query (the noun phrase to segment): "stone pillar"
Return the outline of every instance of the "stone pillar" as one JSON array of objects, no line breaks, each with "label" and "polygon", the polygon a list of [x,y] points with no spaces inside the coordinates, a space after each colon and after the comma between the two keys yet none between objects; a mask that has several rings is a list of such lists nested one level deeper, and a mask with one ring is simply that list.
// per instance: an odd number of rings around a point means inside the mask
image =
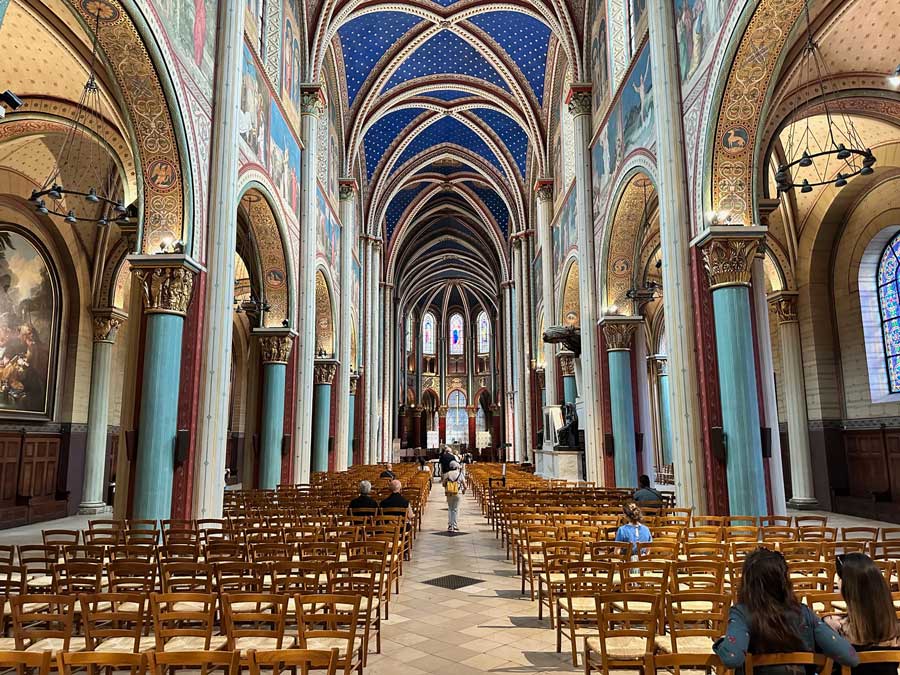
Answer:
[{"label": "stone pillar", "polygon": [[617,487],[637,487],[638,468],[635,435],[634,404],[632,383],[631,350],[635,330],[641,323],[640,318],[607,316],[602,319],[601,323],[606,343],[610,383],[611,415],[614,449],[614,462],[616,482]]},{"label": "stone pillar", "polygon": [[397,375],[395,365],[396,344],[394,339],[397,322],[394,309],[393,294],[393,284],[387,283],[382,283],[382,310],[383,322],[381,358],[382,362],[382,395],[381,399],[382,409],[382,438],[381,461],[392,461],[392,456],[394,432],[394,412],[396,404],[395,389],[397,382]]},{"label": "stone pillar", "polygon": [[701,414],[690,262],[690,217],[684,143],[679,65],[676,40],[674,9],[672,2],[650,2],[648,8],[654,109],[656,116],[658,186],[660,223],[660,240],[664,264],[662,268],[664,315],[669,364],[668,384],[671,391],[672,446],[675,468],[675,489],[681,506],[692,507],[697,514],[707,513],[704,447],[701,438]]},{"label": "stone pillar", "polygon": [[512,295],[512,281],[508,280],[501,283],[501,298],[504,330],[503,335],[503,346],[506,357],[504,361],[505,366],[504,389],[505,398],[504,413],[505,442],[517,447],[519,443],[518,435],[518,425],[514,424],[515,412],[515,390],[514,367],[516,360],[516,353],[513,346],[514,342],[513,338]]},{"label": "stone pillar", "polygon": [[422,407],[416,406],[412,408],[412,445],[416,447],[424,447],[422,440],[423,433],[422,428],[422,418],[424,411]]},{"label": "stone pillar", "polygon": [[[556,306],[554,294],[554,271],[551,263],[552,249],[551,225],[553,206],[553,181],[549,179],[539,180],[535,187],[537,198],[537,229],[542,261],[541,270],[541,280],[544,327],[548,328],[557,324]],[[543,405],[555,405],[560,402],[557,390],[557,365],[555,355],[555,346],[551,344],[544,344],[545,387]]]},{"label": "stone pillar", "polygon": [[527,230],[520,233],[520,237],[517,241],[520,248],[519,259],[519,279],[517,295],[519,302],[520,317],[519,321],[521,338],[523,371],[522,376],[522,383],[524,415],[524,461],[533,461],[535,423],[533,417],[532,392],[532,302],[530,271],[530,251],[529,238],[533,235],[533,231]]},{"label": "stone pillar", "polygon": [[661,439],[661,449],[662,461],[664,465],[673,464],[673,447],[669,382],[667,358],[657,358],[656,363],[657,386],[658,396],[658,410]]},{"label": "stone pillar", "polygon": [[522,277],[522,265],[523,253],[522,240],[520,236],[511,237],[513,248],[513,267],[515,295],[515,316],[513,322],[513,352],[515,359],[515,412],[514,417],[515,431],[514,450],[516,461],[523,462],[527,461],[529,456],[528,452],[529,442],[527,422],[528,418],[526,410],[526,392],[528,388],[528,371],[529,365],[526,360],[526,356],[523,306],[525,302],[524,293],[525,286]]},{"label": "stone pillar", "polygon": [[591,84],[573,85],[567,99],[569,110],[573,117],[575,134],[574,163],[576,174],[576,222],[578,245],[580,315],[582,353],[580,357],[583,380],[581,393],[585,412],[583,424],[585,433],[587,480],[603,485],[602,456],[602,441],[598,381],[597,297],[594,235],[591,194],[591,168],[590,143],[592,133]]},{"label": "stone pillar", "polygon": [[476,444],[476,424],[477,406],[467,406],[468,424],[468,447],[469,452],[474,452]]},{"label": "stone pillar", "polygon": [[558,352],[559,366],[563,381],[563,403],[575,405],[577,399],[578,393],[575,372],[575,356],[573,352],[563,349]]},{"label": "stone pillar", "polygon": [[351,233],[355,232],[357,182],[352,178],[343,178],[340,182],[340,214],[342,230],[341,249],[339,330],[338,359],[341,365],[338,383],[337,400],[338,409],[335,446],[336,458],[336,470],[345,471],[352,462],[352,445],[349,433],[351,413],[350,388],[352,321],[352,270],[353,262]]},{"label": "stone pillar", "polygon": [[105,512],[109,510],[105,502],[104,487],[103,483],[105,470],[107,448],[109,400],[109,387],[112,353],[118,330],[125,318],[124,314],[111,309],[94,311],[93,326],[94,333],[93,342],[91,378],[82,498],[78,513],[91,515]]},{"label": "stone pillar", "polygon": [[355,434],[355,426],[356,400],[359,376],[352,372],[349,377],[349,402],[348,425],[347,467],[348,468],[353,465],[353,441]]},{"label": "stone pillar", "polygon": [[285,387],[287,366],[293,342],[293,333],[263,329],[255,332],[259,336],[263,381],[259,452],[259,488],[267,490],[275,489],[281,481],[282,449],[284,435]]},{"label": "stone pillar", "polygon": [[314,378],[314,394],[312,450],[311,472],[323,472],[328,471],[329,466],[328,448],[331,414],[332,383],[337,369],[337,362],[329,359],[317,359],[315,363]]},{"label": "stone pillar", "polygon": [[495,404],[491,404],[490,408],[492,428],[492,436],[491,441],[493,447],[498,449],[498,452],[492,454],[492,459],[495,458],[499,459],[502,455],[501,442],[502,438],[501,434],[502,414],[503,408],[499,405]]},{"label": "stone pillar", "polygon": [[448,410],[448,406],[444,405],[440,405],[438,409],[439,421],[439,443],[446,443],[446,417]]},{"label": "stone pillar", "polygon": [[374,390],[372,380],[375,372],[373,363],[374,329],[375,315],[373,305],[373,296],[374,274],[373,263],[374,241],[370,236],[360,237],[363,243],[364,271],[364,331],[363,374],[364,382],[361,411],[363,418],[362,428],[363,432],[361,462],[366,465],[372,461],[369,448],[372,442],[372,419],[371,402]]},{"label": "stone pillar", "polygon": [[382,425],[382,410],[379,404],[383,395],[383,378],[382,363],[384,344],[383,324],[384,320],[381,299],[381,271],[382,243],[380,239],[375,239],[372,243],[373,285],[371,290],[372,296],[372,372],[372,381],[371,398],[368,404],[368,415],[370,416],[371,436],[367,442],[369,455],[368,463],[372,464],[380,462]]},{"label": "stone pillar", "polygon": [[[807,403],[802,358],[802,349],[797,311],[797,292],[782,292],[772,295],[770,302],[777,319],[781,351],[783,386],[787,419],[790,456],[792,496],[788,506],[797,509],[814,509],[819,505],[814,493],[811,455],[809,441]],[[779,432],[776,426],[772,431],[773,435]]]},{"label": "stone pillar", "polygon": [[301,331],[298,341],[298,353],[296,357],[296,405],[294,439],[294,483],[308,483],[311,467],[311,459],[314,386],[310,386],[314,378],[315,361],[316,289],[316,240],[317,196],[318,132],[319,118],[326,106],[322,87],[316,84],[308,84],[301,87],[301,134],[304,147],[301,157],[301,212],[300,216],[301,232],[298,262],[298,325]]},{"label": "stone pillar", "polygon": [[699,241],[712,292],[723,428],[726,445],[726,467],[730,513],[734,515],[767,515],[766,485],[762,454],[758,397],[749,290],[752,260],[758,249],[763,228],[744,226],[710,230]]},{"label": "stone pillar", "polygon": [[540,393],[540,407],[542,408],[547,405],[547,388],[546,369],[543,367],[536,367],[534,370],[537,387]]},{"label": "stone pillar", "polygon": [[[171,517],[171,508],[175,445],[177,429],[182,343],[184,320],[192,295],[195,270],[188,267],[188,260],[180,255],[131,256],[130,260],[136,281],[142,289],[146,322],[138,440],[133,506],[133,519],[167,519]],[[224,468],[219,484],[224,490]]]}]

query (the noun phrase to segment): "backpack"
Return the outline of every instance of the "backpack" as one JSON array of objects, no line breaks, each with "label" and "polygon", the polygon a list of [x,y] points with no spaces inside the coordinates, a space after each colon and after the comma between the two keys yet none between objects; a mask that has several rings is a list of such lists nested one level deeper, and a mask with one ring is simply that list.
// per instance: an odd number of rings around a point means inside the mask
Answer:
[{"label": "backpack", "polygon": [[457,470],[457,480],[448,480],[445,486],[445,491],[446,495],[455,495],[459,494],[459,479],[461,476],[461,471]]}]

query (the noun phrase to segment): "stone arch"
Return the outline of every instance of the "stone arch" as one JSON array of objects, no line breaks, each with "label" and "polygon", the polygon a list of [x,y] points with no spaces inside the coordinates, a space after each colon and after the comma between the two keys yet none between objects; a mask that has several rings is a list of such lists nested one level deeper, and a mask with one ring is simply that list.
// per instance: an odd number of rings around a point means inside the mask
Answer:
[{"label": "stone arch", "polygon": [[263,300],[269,304],[269,310],[264,314],[262,328],[292,328],[296,322],[293,285],[294,276],[288,251],[284,226],[271,191],[262,181],[256,171],[243,174],[239,179],[239,201],[247,216],[256,245],[262,277],[260,286],[263,292]]},{"label": "stone arch", "polygon": [[580,326],[579,262],[576,255],[572,254],[563,265],[564,273],[560,287],[559,316],[560,324],[566,326]]},{"label": "stone arch", "polygon": [[320,264],[316,269],[315,301],[316,314],[315,337],[315,349],[317,355],[322,354],[332,358],[335,351],[334,310],[333,287],[328,270]]}]

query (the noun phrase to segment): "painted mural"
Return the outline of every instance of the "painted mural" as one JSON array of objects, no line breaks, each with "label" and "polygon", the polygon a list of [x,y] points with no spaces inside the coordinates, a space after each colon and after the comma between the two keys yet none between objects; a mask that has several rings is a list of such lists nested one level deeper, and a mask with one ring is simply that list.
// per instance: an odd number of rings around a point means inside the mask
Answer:
[{"label": "painted mural", "polygon": [[[362,327],[361,320],[363,303],[362,290],[362,268],[360,262],[354,258],[352,265],[352,286],[351,301],[355,308],[354,314],[357,318],[357,335],[362,335]],[[356,365],[357,370],[362,364],[362,350],[357,350],[358,362]]]},{"label": "painted mural", "polygon": [[605,0],[591,0],[589,9],[591,18],[589,40],[593,103],[593,124],[595,128],[600,122],[607,106],[610,93],[608,27]]},{"label": "painted mural", "polygon": [[278,106],[274,101],[270,101],[270,132],[269,161],[268,166],[271,178],[285,201],[295,214],[299,214],[300,206],[300,179],[301,169],[300,148]]},{"label": "painted mural", "polygon": [[301,41],[302,37],[299,6],[297,0],[285,0],[282,27],[282,58],[281,91],[282,102],[289,118],[296,128],[300,127],[302,69],[302,48]]},{"label": "painted mural", "polygon": [[331,209],[321,189],[317,187],[317,256],[330,270],[333,285],[337,289],[339,283],[341,226]]},{"label": "painted mural", "polygon": [[245,44],[244,51],[239,130],[241,137],[250,147],[251,151],[261,165],[267,166],[267,142],[269,109],[272,103],[268,87],[264,78],[257,69],[252,55],[249,49]]},{"label": "painted mural", "polygon": [[592,150],[592,197],[595,223],[605,215],[605,199],[611,180],[630,152],[639,147],[651,147],[655,142],[654,111],[649,49],[647,45],[636,59],[628,79],[622,84],[619,97],[609,112],[607,122],[600,130]]},{"label": "painted mural", "polygon": [[674,0],[680,71],[682,82],[689,82],[696,73],[704,69],[708,65],[714,50],[711,48],[725,20],[731,0]]},{"label": "painted mural", "polygon": [[634,53],[648,28],[647,0],[627,0],[628,6],[629,25],[631,40],[631,52]]},{"label": "painted mural", "polygon": [[[542,257],[539,251],[531,263],[532,287],[532,306],[535,308],[542,304],[543,291],[542,280]],[[535,319],[532,323],[532,336],[533,354],[540,348],[542,344],[539,321],[539,316],[535,313]]]},{"label": "painted mural", "polygon": [[265,0],[245,0],[244,4],[245,8],[245,17],[244,26],[245,32],[251,45],[258,51],[261,41],[260,36],[260,32],[263,21],[263,15],[265,4]]},{"label": "painted mural", "polygon": [[15,416],[23,414],[51,417],[52,411],[52,400],[55,378],[56,346],[59,320],[58,291],[47,261],[31,240],[18,231],[5,228],[0,231],[0,413]]},{"label": "painted mural", "polygon": [[214,71],[215,47],[215,34],[217,18],[217,0],[153,0],[155,5],[177,55],[189,74],[203,89],[207,95],[211,96]]},{"label": "painted mural", "polygon": [[569,193],[558,215],[557,220],[552,229],[552,255],[554,276],[558,278],[563,261],[571,249],[577,246],[577,232],[575,220],[576,207],[575,200],[575,192],[573,188]]}]

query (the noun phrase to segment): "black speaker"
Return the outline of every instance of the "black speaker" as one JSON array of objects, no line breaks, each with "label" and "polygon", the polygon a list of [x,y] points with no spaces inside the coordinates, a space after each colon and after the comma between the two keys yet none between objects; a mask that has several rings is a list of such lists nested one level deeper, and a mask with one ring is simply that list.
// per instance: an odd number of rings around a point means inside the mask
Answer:
[{"label": "black speaker", "polygon": [[175,439],[175,465],[178,466],[184,463],[188,457],[191,438],[191,433],[189,429],[178,429]]},{"label": "black speaker", "polygon": [[710,431],[711,449],[713,456],[717,458],[720,462],[725,462],[727,453],[727,442],[723,427],[711,427]]},{"label": "black speaker", "polygon": [[614,439],[613,434],[606,433],[608,434],[604,434],[604,451],[606,455],[611,457],[615,455],[614,444]]},{"label": "black speaker", "polygon": [[761,427],[761,435],[762,457],[768,459],[772,457],[772,442],[771,427]]},{"label": "black speaker", "polygon": [[635,435],[635,441],[636,453],[643,453],[643,444],[644,434],[641,432],[637,432]]},{"label": "black speaker", "polygon": [[282,445],[281,451],[283,456],[289,454],[291,449],[291,444],[292,438],[291,434],[283,434]]},{"label": "black speaker", "polygon": [[137,430],[130,430],[125,432],[126,455],[129,461],[134,461],[136,456],[138,441],[138,434]]}]

